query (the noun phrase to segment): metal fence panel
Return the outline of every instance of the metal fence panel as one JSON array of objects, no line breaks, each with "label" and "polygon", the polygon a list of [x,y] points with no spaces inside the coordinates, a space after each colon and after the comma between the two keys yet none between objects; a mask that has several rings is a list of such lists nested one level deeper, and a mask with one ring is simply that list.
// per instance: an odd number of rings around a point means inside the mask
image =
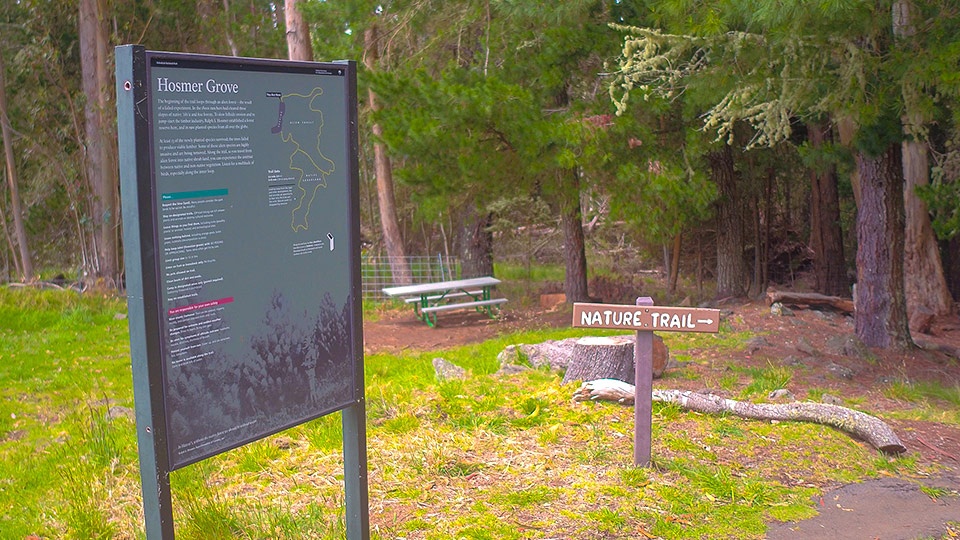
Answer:
[{"label": "metal fence panel", "polygon": [[[410,269],[413,284],[417,284],[456,279],[460,277],[460,266],[457,258],[439,255],[411,256],[404,257]],[[361,274],[363,295],[364,299],[377,300],[384,300],[388,297],[382,293],[382,288],[400,285],[393,280],[390,264],[390,257],[386,256],[363,254],[361,258]]]}]

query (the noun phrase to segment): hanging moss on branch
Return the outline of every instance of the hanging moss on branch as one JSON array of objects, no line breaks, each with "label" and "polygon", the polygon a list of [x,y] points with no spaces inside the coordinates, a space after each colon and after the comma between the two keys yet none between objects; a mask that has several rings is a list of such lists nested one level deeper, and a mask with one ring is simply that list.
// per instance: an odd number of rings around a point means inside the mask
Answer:
[{"label": "hanging moss on branch", "polygon": [[[612,24],[612,28],[623,34],[623,45],[609,88],[610,95],[620,115],[626,111],[632,94],[639,94],[644,101],[653,98],[673,100],[705,81],[717,91],[701,114],[703,131],[716,134],[716,140],[734,144],[735,125],[746,121],[755,133],[745,148],[772,147],[790,138],[795,117],[811,110],[831,112],[852,99],[858,91],[868,59],[852,40],[843,36],[835,36],[824,42],[811,36],[782,35],[776,40],[762,33],[730,31],[698,35],[670,34],[657,29]],[[846,60],[838,69],[838,79],[847,82],[839,88],[836,95],[820,96],[826,73],[835,65],[838,54]],[[724,84],[720,81],[736,81],[732,84]]]},{"label": "hanging moss on branch", "polygon": [[[906,449],[892,429],[877,417],[842,406],[810,402],[799,402],[776,404],[759,404],[727,399],[716,395],[669,389],[653,389],[652,401],[675,404],[687,410],[710,414],[731,414],[744,418],[759,420],[810,422],[834,427],[865,441],[885,454],[902,454]],[[612,401],[623,404],[630,404],[634,402],[635,389],[633,385],[611,379],[600,379],[583,383],[574,394],[574,401],[589,401],[593,400]]]}]

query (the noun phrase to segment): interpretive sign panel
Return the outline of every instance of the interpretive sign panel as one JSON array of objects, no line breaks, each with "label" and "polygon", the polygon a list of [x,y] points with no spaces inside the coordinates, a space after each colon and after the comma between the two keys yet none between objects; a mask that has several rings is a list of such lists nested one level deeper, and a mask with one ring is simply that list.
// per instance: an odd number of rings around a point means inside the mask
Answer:
[{"label": "interpretive sign panel", "polygon": [[[145,118],[149,176],[123,178],[125,225],[142,221],[139,242],[139,253],[128,250],[128,257],[141,258],[145,310],[155,310],[159,333],[155,359],[161,368],[166,442],[171,470],[344,407],[360,399],[362,382],[358,273],[357,182],[355,156],[356,88],[354,63],[296,63],[145,51],[145,66],[128,84],[144,91],[145,101],[136,103],[136,114]],[[148,303],[153,292],[157,305]]]},{"label": "interpretive sign panel", "polygon": [[118,130],[127,296],[146,538],[168,540],[174,538],[170,471],[325,414],[342,410],[346,535],[352,540],[369,539],[360,280],[356,65],[352,62],[314,63],[154,52],[130,45],[116,48]]}]

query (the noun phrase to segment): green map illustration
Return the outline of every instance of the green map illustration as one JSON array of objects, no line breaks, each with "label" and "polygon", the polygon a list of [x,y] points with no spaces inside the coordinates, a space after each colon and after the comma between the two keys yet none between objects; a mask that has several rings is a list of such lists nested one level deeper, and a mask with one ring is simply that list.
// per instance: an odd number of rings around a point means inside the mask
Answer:
[{"label": "green map illustration", "polygon": [[297,203],[292,212],[291,226],[295,232],[309,230],[309,214],[319,190],[327,187],[327,177],[335,171],[336,167],[334,162],[323,154],[320,148],[323,128],[323,113],[319,105],[319,98],[323,93],[322,88],[316,87],[307,95],[295,93],[286,94],[281,96],[277,124],[270,130],[275,134],[279,133],[283,142],[292,146],[289,158],[289,168],[297,176],[297,185],[294,197]]}]

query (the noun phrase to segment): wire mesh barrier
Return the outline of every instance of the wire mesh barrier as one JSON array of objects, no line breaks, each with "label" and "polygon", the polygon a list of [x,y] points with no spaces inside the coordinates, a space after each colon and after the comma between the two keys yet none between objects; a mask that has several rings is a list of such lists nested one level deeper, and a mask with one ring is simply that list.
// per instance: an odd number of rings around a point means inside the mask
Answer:
[{"label": "wire mesh barrier", "polygon": [[[449,257],[438,254],[430,256],[409,256],[404,258],[410,270],[412,284],[417,284],[440,281],[458,279],[460,275],[460,269],[459,260],[455,257]],[[362,254],[361,259],[361,274],[363,299],[380,300],[388,299],[381,290],[385,287],[395,286],[400,284],[394,279],[390,263],[391,258],[387,256]]]}]

